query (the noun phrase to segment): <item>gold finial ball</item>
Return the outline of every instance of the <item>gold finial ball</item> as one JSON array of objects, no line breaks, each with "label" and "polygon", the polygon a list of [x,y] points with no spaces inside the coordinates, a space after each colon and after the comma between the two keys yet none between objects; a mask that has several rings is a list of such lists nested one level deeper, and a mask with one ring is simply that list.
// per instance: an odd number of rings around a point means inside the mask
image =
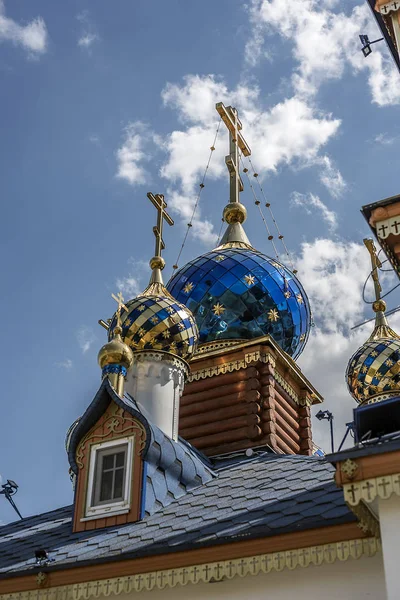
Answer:
[{"label": "gold finial ball", "polygon": [[154,256],[150,261],[150,266],[152,270],[157,269],[163,270],[166,264],[164,259],[160,256]]},{"label": "gold finial ball", "polygon": [[232,202],[227,205],[224,209],[223,214],[223,218],[227,224],[231,224],[238,223],[242,223],[246,220],[247,216],[247,211],[246,207],[242,204],[238,202]]},{"label": "gold finial ball", "polygon": [[98,362],[102,370],[106,365],[118,364],[128,369],[131,365],[133,361],[133,353],[129,346],[122,341],[120,337],[116,332],[116,330],[121,328],[117,326],[115,329],[115,334],[116,336],[109,342],[102,346],[98,354]]},{"label": "gold finial ball", "polygon": [[386,303],[385,301],[380,299],[375,301],[372,306],[373,310],[375,313],[380,312],[385,312],[386,308]]}]

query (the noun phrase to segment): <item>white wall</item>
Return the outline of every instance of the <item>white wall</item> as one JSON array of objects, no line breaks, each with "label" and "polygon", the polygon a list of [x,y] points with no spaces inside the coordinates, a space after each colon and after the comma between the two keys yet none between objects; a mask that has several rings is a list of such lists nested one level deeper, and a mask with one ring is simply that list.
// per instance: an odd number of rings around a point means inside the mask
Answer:
[{"label": "white wall", "polygon": [[139,597],[145,600],[289,600],[386,600],[382,555],[378,554],[372,557],[363,557],[359,559],[350,559],[345,562],[336,561],[335,563],[296,569],[292,571],[286,569],[281,572],[274,572],[252,576],[240,577],[215,583],[202,583],[195,585],[191,584],[158,590],[136,592],[118,596],[118,600],[134,600]]},{"label": "white wall", "polygon": [[400,596],[399,550],[400,536],[400,498],[395,493],[387,499],[379,499],[379,515],[385,570],[388,600],[399,600]]}]

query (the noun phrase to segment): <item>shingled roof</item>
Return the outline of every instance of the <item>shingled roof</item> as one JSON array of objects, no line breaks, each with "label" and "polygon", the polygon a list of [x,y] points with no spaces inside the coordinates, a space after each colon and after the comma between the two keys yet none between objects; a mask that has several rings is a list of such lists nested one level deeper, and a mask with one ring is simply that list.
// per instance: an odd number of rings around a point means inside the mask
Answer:
[{"label": "shingled roof", "polygon": [[20,574],[35,567],[34,550],[40,548],[45,549],[53,561],[45,570],[61,569],[73,564],[83,565],[192,549],[241,540],[257,538],[351,522],[357,520],[344,503],[342,491],[337,488],[333,480],[334,469],[324,458],[314,457],[277,455],[264,452],[249,457],[243,455],[215,462],[214,466],[217,477],[178,498],[159,511],[139,522],[73,534],[71,524],[73,507],[69,506],[0,527],[0,577],[6,577],[13,573]]}]

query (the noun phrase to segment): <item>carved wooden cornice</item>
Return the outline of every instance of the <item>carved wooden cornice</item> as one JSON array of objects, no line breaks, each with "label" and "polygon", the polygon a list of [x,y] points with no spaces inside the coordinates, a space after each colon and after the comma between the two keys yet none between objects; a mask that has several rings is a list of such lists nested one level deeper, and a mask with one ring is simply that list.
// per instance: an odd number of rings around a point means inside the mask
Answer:
[{"label": "carved wooden cornice", "polygon": [[400,496],[400,474],[393,474],[391,475],[387,475],[344,484],[343,487],[344,496],[345,500],[352,510],[362,502],[365,502],[369,504],[377,498],[386,499],[394,495]]},{"label": "carved wooden cornice", "polygon": [[92,598],[158,589],[173,588],[179,585],[195,584],[247,576],[255,576],[261,573],[279,572],[285,569],[293,570],[297,567],[306,567],[326,563],[330,564],[338,560],[342,562],[352,559],[358,559],[364,556],[371,557],[381,550],[380,540],[375,537],[368,537],[296,549],[216,562],[211,562],[189,566],[86,582],[51,588],[46,588],[47,578],[45,573],[39,573],[36,578],[38,589],[0,595],[0,600],[86,600]]}]

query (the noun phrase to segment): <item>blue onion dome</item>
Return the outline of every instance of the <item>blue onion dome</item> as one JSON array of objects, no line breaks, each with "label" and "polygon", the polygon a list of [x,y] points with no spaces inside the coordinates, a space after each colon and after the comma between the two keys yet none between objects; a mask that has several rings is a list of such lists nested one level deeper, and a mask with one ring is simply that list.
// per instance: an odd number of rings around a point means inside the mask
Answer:
[{"label": "blue onion dome", "polygon": [[166,286],[170,293],[180,302],[186,305],[194,315],[198,326],[200,344],[216,340],[248,340],[269,334],[294,359],[301,353],[307,341],[311,322],[311,313],[308,298],[301,284],[292,272],[282,264],[258,251],[251,246],[241,227],[241,223],[236,222],[229,226],[220,246],[213,250],[189,262],[174,275]]},{"label": "blue onion dome", "polygon": [[[149,285],[143,293],[130,301],[126,302],[120,313],[120,319],[122,330],[122,339],[133,351],[152,350],[159,350],[168,352],[187,359],[192,356],[197,346],[198,338],[198,331],[195,319],[188,308],[171,296],[161,281],[161,273],[155,269]],[[109,333],[109,339],[112,339],[114,330],[117,325],[117,314],[115,314],[110,324]],[[159,264],[163,264],[162,258]]]},{"label": "blue onion dome", "polygon": [[346,372],[346,380],[350,393],[359,404],[368,404],[381,401],[394,396],[398,396],[400,391],[400,337],[388,325],[385,315],[386,303],[380,299],[373,303],[373,309],[376,314],[375,328],[367,341],[354,353],[349,362]]}]

